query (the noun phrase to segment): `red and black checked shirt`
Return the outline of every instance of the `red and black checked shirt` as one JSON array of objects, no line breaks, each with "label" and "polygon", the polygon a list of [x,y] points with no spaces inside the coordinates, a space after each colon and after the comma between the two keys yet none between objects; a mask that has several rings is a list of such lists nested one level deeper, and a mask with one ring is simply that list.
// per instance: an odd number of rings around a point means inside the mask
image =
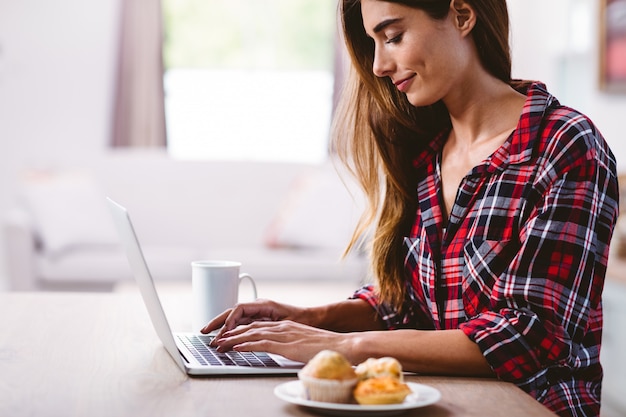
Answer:
[{"label": "red and black checked shirt", "polygon": [[602,325],[601,297],[608,257],[609,245],[618,210],[618,196],[615,159],[600,133],[587,117],[558,103],[540,83],[528,88],[526,103],[517,127],[503,146],[468,174],[462,181],[445,230],[441,204],[440,154],[449,131],[442,132],[416,160],[418,208],[411,234],[406,239],[407,297],[403,309],[398,311],[379,301],[372,285],[362,289],[353,296],[367,300],[379,313],[389,328],[460,329],[479,346],[498,378],[513,382],[560,415],[599,415],[602,370],[599,360]]}]

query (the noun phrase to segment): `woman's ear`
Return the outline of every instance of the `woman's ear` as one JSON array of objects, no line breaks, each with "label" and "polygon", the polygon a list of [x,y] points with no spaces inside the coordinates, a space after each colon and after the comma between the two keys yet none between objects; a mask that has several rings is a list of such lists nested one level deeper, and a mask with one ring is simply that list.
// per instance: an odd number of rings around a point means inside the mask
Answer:
[{"label": "woman's ear", "polygon": [[472,30],[476,23],[476,15],[474,10],[472,6],[463,0],[451,0],[451,12],[454,14],[455,22],[458,28],[464,32],[468,33]]}]

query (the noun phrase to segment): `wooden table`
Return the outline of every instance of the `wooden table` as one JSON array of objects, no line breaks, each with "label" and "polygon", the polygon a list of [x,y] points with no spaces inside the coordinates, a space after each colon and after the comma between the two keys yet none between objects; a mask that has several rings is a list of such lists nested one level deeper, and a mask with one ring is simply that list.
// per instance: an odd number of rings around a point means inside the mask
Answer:
[{"label": "wooden table", "polygon": [[[133,292],[121,294],[0,293],[0,416],[117,416],[312,416],[311,410],[281,401],[272,392],[278,384],[295,379],[295,377],[230,377],[190,378],[180,372],[156,337],[139,295]],[[410,411],[403,415],[428,417],[441,416],[554,416],[549,411],[514,385],[489,379],[440,377],[434,376],[408,376],[407,380],[430,385],[440,390],[443,398],[434,405]]]}]

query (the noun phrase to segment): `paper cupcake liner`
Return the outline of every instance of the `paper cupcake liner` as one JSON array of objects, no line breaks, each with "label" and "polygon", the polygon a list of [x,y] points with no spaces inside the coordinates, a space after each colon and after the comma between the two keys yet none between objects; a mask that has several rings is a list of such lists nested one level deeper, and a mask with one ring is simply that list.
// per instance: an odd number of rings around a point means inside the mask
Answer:
[{"label": "paper cupcake liner", "polygon": [[339,403],[348,403],[353,402],[353,390],[359,379],[341,380],[335,380],[315,378],[299,375],[299,378],[303,386],[302,397],[307,400],[324,402]]}]

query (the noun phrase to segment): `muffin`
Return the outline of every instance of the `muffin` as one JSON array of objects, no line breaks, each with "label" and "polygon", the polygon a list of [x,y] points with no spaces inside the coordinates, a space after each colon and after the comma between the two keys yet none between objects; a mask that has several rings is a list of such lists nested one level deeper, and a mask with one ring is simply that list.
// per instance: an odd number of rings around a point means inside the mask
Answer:
[{"label": "muffin", "polygon": [[393,404],[402,403],[406,397],[411,391],[409,387],[404,383],[403,378],[402,366],[397,359],[390,357],[382,357],[380,358],[370,358],[358,365],[355,371],[359,379],[359,381],[353,393],[354,397],[358,403],[364,405],[387,404]]},{"label": "muffin", "polygon": [[411,392],[410,388],[404,383],[393,377],[387,376],[379,376],[359,381],[353,393],[354,397],[360,405],[398,404],[403,402]]},{"label": "muffin", "polygon": [[352,402],[353,396],[353,391],[358,379],[353,368],[346,358],[339,353],[329,350],[323,350],[313,357],[303,368],[298,374],[298,376],[303,386],[303,397],[309,400],[316,401],[339,403],[347,403]]},{"label": "muffin", "polygon": [[383,377],[390,377],[396,379],[401,382],[403,382],[402,366],[397,359],[390,357],[382,357],[380,358],[370,358],[360,364],[356,368],[356,375],[362,380],[370,378]]}]

